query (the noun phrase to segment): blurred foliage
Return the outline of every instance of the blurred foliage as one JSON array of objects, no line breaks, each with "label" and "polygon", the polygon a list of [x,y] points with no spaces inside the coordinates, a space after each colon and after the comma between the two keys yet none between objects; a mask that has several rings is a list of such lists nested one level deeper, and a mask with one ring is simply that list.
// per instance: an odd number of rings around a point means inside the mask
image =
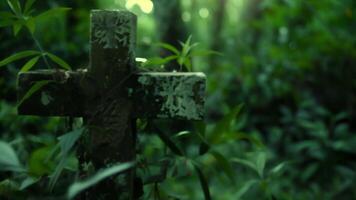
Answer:
[{"label": "blurred foliage", "polygon": [[[167,3],[157,0],[91,0],[64,1],[0,0],[0,97],[0,128],[1,132],[0,151],[0,199],[60,199],[67,195],[72,196],[106,177],[124,169],[128,164],[106,169],[96,174],[89,163],[78,163],[75,152],[75,144],[84,130],[80,119],[71,120],[54,117],[17,116],[16,111],[16,77],[18,72],[43,68],[58,67],[77,69],[88,66],[89,38],[89,9],[109,8],[114,9],[126,8],[138,15],[137,56],[149,60],[141,65],[144,70],[170,70],[169,66],[176,64],[184,71],[203,71],[208,77],[206,120],[202,122],[189,122],[147,121],[140,119],[137,123],[139,128],[137,170],[145,185],[143,199],[282,199],[288,200],[321,199],[356,199],[356,123],[356,38],[355,1],[351,0],[184,0]],[[83,182],[78,176],[79,165],[95,176]],[[179,33],[175,32],[179,24]],[[170,12],[171,7],[177,11]]]}]

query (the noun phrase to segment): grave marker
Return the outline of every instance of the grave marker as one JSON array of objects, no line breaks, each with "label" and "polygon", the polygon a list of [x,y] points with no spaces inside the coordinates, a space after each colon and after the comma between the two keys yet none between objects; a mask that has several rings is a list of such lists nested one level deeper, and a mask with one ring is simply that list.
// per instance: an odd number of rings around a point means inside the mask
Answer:
[{"label": "grave marker", "polygon": [[[135,118],[161,118],[195,120],[203,119],[205,83],[205,75],[201,73],[153,72],[139,72],[135,65],[136,16],[128,11],[93,10],[91,14],[90,51],[90,65],[87,69],[75,71],[51,70],[40,70],[18,73],[18,89],[19,99],[22,99],[32,86],[41,81],[50,81],[18,106],[18,114],[23,115],[56,116],[83,117],[87,127],[90,147],[82,156],[81,161],[91,161],[96,169],[109,166],[113,163],[135,161]],[[134,169],[124,173],[123,179],[119,182],[113,178],[100,184],[85,194],[83,199],[97,199],[102,196],[106,199],[132,199]]]}]

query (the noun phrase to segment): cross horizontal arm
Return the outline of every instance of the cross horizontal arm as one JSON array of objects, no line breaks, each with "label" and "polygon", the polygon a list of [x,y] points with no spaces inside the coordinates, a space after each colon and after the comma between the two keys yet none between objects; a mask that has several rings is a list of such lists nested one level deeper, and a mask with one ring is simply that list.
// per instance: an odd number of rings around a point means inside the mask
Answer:
[{"label": "cross horizontal arm", "polygon": [[[77,117],[82,116],[84,108],[84,102],[85,96],[80,88],[81,88],[80,83],[84,76],[85,72],[56,70],[35,70],[37,71],[20,72],[18,76],[18,100],[22,100],[22,103],[18,107],[18,114],[25,115],[54,116],[73,116]],[[36,83],[40,83],[42,81],[48,81],[48,83],[39,88],[30,96],[26,98],[26,96]]]},{"label": "cross horizontal arm", "polygon": [[[134,103],[134,117],[143,118],[173,118],[193,120],[198,120],[203,118],[204,111],[205,91],[205,75],[202,73],[191,73],[145,72],[135,74],[124,83],[125,93]],[[80,117],[85,115],[86,109],[86,101],[94,96],[96,88],[95,83],[90,81],[85,71],[77,71],[39,70],[19,74],[18,83],[19,87],[18,93],[19,99],[23,98],[33,85],[41,81],[50,81],[24,101],[18,108],[18,113],[24,115],[59,116],[65,116]]]},{"label": "cross horizontal arm", "polygon": [[133,100],[135,103],[135,113],[137,117],[154,118],[171,118],[193,120],[199,120],[203,118],[205,97],[205,86],[206,78],[204,74],[199,72],[195,73],[160,72],[149,72],[145,73],[139,73],[135,79],[136,81],[136,89],[133,90]]}]

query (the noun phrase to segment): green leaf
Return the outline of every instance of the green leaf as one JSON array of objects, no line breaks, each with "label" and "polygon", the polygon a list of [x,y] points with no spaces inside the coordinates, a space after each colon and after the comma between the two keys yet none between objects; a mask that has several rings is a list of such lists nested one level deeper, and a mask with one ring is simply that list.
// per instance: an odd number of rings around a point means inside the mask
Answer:
[{"label": "green leaf", "polygon": [[34,177],[30,176],[28,177],[22,181],[21,185],[20,186],[19,190],[23,190],[36,183],[40,180],[40,177]]},{"label": "green leaf", "polygon": [[44,86],[53,81],[47,80],[42,80],[44,81],[39,81],[34,84],[26,93],[22,98],[17,105],[18,106],[20,105],[26,100],[30,97],[36,92]]},{"label": "green leaf", "polygon": [[194,125],[195,128],[198,133],[200,133],[200,135],[205,136],[206,128],[206,124],[205,122],[197,121],[199,122],[195,122]]},{"label": "green leaf", "polygon": [[263,143],[262,144],[261,140],[255,137],[250,134],[243,133],[241,132],[237,132],[239,133],[234,133],[233,138],[237,139],[238,140],[246,140],[250,142],[260,148],[264,148],[265,147]]},{"label": "green leaf", "polygon": [[191,54],[191,56],[196,56],[194,57],[203,56],[210,56],[212,55],[223,56],[223,54],[219,52],[210,50],[196,50],[198,51],[193,51]]},{"label": "green leaf", "polygon": [[56,165],[56,163],[52,160],[47,159],[51,155],[51,151],[56,147],[53,145],[46,145],[48,146],[43,146],[33,151],[30,156],[28,163],[28,171],[30,175],[37,177],[41,177],[41,176],[50,174],[55,169]]},{"label": "green leaf", "polygon": [[38,55],[41,53],[37,51],[27,50],[29,51],[24,51],[17,53],[14,54],[6,58],[5,59],[0,61],[0,67],[4,66],[12,62],[29,56]]},{"label": "green leaf", "polygon": [[32,35],[33,34],[34,34],[36,26],[34,18],[31,17],[27,19],[25,24],[28,29]]},{"label": "green leaf", "polygon": [[59,7],[58,8],[54,8],[46,11],[42,13],[35,17],[38,19],[43,19],[57,15],[67,11],[71,9],[72,8]]},{"label": "green leaf", "polygon": [[212,154],[218,163],[220,167],[224,172],[228,178],[229,178],[232,183],[235,183],[235,176],[231,165],[227,159],[226,160],[225,156],[216,151],[211,151],[211,156]]},{"label": "green leaf", "polygon": [[254,185],[260,181],[257,180],[250,180],[246,182],[238,191],[234,197],[237,199],[241,199],[242,196]]},{"label": "green leaf", "polygon": [[72,153],[68,156],[67,161],[65,167],[65,169],[71,171],[75,172],[78,171],[79,167],[79,161],[75,154],[75,152]]},{"label": "green leaf", "polygon": [[18,32],[19,33],[23,26],[23,20],[18,20],[14,22],[13,26],[13,30],[14,36],[17,36]]},{"label": "green leaf", "polygon": [[5,20],[0,20],[0,27],[2,27],[13,26],[15,22],[15,20],[7,19],[3,19]]},{"label": "green leaf", "polygon": [[160,138],[169,149],[175,154],[180,156],[184,156],[184,154],[183,152],[168,136],[155,126],[153,126],[154,132],[157,133]]},{"label": "green leaf", "polygon": [[41,56],[37,56],[35,57],[30,60],[21,68],[20,72],[26,72],[32,68],[37,62],[40,57]]},{"label": "green leaf", "polygon": [[67,158],[69,157],[65,156],[62,156],[61,159],[57,164],[55,168],[53,173],[50,175],[50,179],[48,185],[50,191],[52,191],[54,188],[58,180],[58,179],[60,176],[67,163]]},{"label": "green leaf", "polygon": [[61,158],[55,169],[53,174],[51,175],[49,183],[50,190],[52,190],[54,187],[61,173],[68,163],[70,156],[69,154],[77,140],[79,139],[82,134],[84,130],[84,128],[80,128],[72,131],[63,135],[58,138],[59,139],[59,143],[58,144],[60,148],[60,154]]},{"label": "green leaf", "polygon": [[264,170],[267,158],[267,153],[263,151],[261,151],[257,153],[256,160],[256,168],[258,173],[261,178],[263,178],[264,174]]},{"label": "green leaf", "polygon": [[1,21],[11,19],[13,19],[17,17],[10,12],[4,11],[0,11],[0,17]]},{"label": "green leaf", "polygon": [[148,58],[147,61],[142,65],[145,66],[158,66],[163,65],[177,58],[177,56],[173,55],[174,56],[170,56],[163,58],[158,57]]},{"label": "green leaf", "polygon": [[193,71],[191,61],[189,58],[186,58],[183,63],[183,64],[186,68],[188,72],[192,72]]},{"label": "green leaf", "polygon": [[273,168],[271,169],[270,174],[273,175],[279,174],[285,167],[287,164],[287,162],[283,162],[277,165]]},{"label": "green leaf", "polygon": [[58,138],[59,139],[59,143],[62,155],[63,154],[68,154],[73,147],[76,142],[80,137],[82,134],[84,130],[84,128],[80,128],[67,133],[63,135]]},{"label": "green leaf", "polygon": [[201,143],[199,147],[199,155],[202,155],[208,152],[210,148],[211,148],[209,143],[208,142],[200,132],[196,132],[195,134],[199,139],[201,142]]},{"label": "green leaf", "polygon": [[203,173],[199,167],[198,165],[194,164],[194,167],[198,175],[202,189],[204,194],[205,200],[209,200],[213,199],[211,197],[208,183]]},{"label": "green leaf", "polygon": [[192,133],[189,131],[182,131],[180,132],[179,132],[175,135],[172,137],[181,137],[184,136],[189,135]]},{"label": "green leaf", "polygon": [[235,123],[234,122],[238,115],[241,111],[243,107],[243,104],[239,104],[230,110],[230,112],[228,113],[214,126],[213,131],[214,134],[210,134],[212,135],[207,140],[211,143],[217,143],[222,137],[226,135],[226,134],[223,133],[228,133],[232,131],[233,131],[233,125],[235,125]]},{"label": "green leaf", "polygon": [[65,61],[53,54],[46,52],[45,55],[49,57],[52,61],[56,63],[61,67],[67,70],[71,70],[71,69],[70,65],[65,62]]},{"label": "green leaf", "polygon": [[20,172],[24,172],[25,170],[19,161],[19,160],[15,152],[11,146],[7,143],[2,141],[0,141],[0,171],[7,171]]},{"label": "green leaf", "polygon": [[33,4],[34,4],[36,0],[27,0],[24,8],[24,14],[27,15],[28,15],[31,9]]},{"label": "green leaf", "polygon": [[18,16],[21,16],[21,9],[20,2],[17,0],[7,0],[7,2],[12,11]]},{"label": "green leaf", "polygon": [[191,42],[192,36],[190,35],[186,41],[185,43],[181,43],[182,49],[182,51],[181,56],[183,57],[187,57],[192,48],[193,48],[199,44],[197,43],[195,43],[191,44]]},{"label": "green leaf", "polygon": [[257,172],[257,171],[256,167],[254,163],[248,160],[244,159],[236,158],[232,158],[231,161],[234,162],[241,164]]},{"label": "green leaf", "polygon": [[180,53],[178,49],[172,45],[165,43],[158,43],[157,46],[159,46],[172,52],[177,55],[181,54]]},{"label": "green leaf", "polygon": [[101,181],[107,178],[116,174],[127,170],[131,168],[135,165],[134,162],[128,162],[126,163],[118,164],[106,169],[100,171],[93,176],[83,181],[77,182],[72,184],[69,188],[67,194],[68,199],[72,199],[77,195],[83,191],[95,185]]},{"label": "green leaf", "polygon": [[253,170],[257,173],[260,178],[263,178],[264,176],[264,170],[267,158],[267,153],[264,151],[256,151],[258,152],[253,152],[249,154],[248,153],[249,160],[237,158],[233,158],[232,161],[235,162],[239,163]]}]

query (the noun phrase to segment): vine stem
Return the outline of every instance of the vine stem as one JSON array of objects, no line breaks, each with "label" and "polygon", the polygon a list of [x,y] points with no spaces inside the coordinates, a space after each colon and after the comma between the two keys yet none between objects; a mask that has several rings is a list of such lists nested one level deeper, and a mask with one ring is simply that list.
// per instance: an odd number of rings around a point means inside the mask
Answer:
[{"label": "vine stem", "polygon": [[47,57],[45,55],[46,52],[43,49],[37,38],[35,37],[33,33],[30,33],[30,34],[32,38],[35,43],[35,44],[41,53],[41,56],[45,63],[48,69],[53,68],[49,63]]}]

